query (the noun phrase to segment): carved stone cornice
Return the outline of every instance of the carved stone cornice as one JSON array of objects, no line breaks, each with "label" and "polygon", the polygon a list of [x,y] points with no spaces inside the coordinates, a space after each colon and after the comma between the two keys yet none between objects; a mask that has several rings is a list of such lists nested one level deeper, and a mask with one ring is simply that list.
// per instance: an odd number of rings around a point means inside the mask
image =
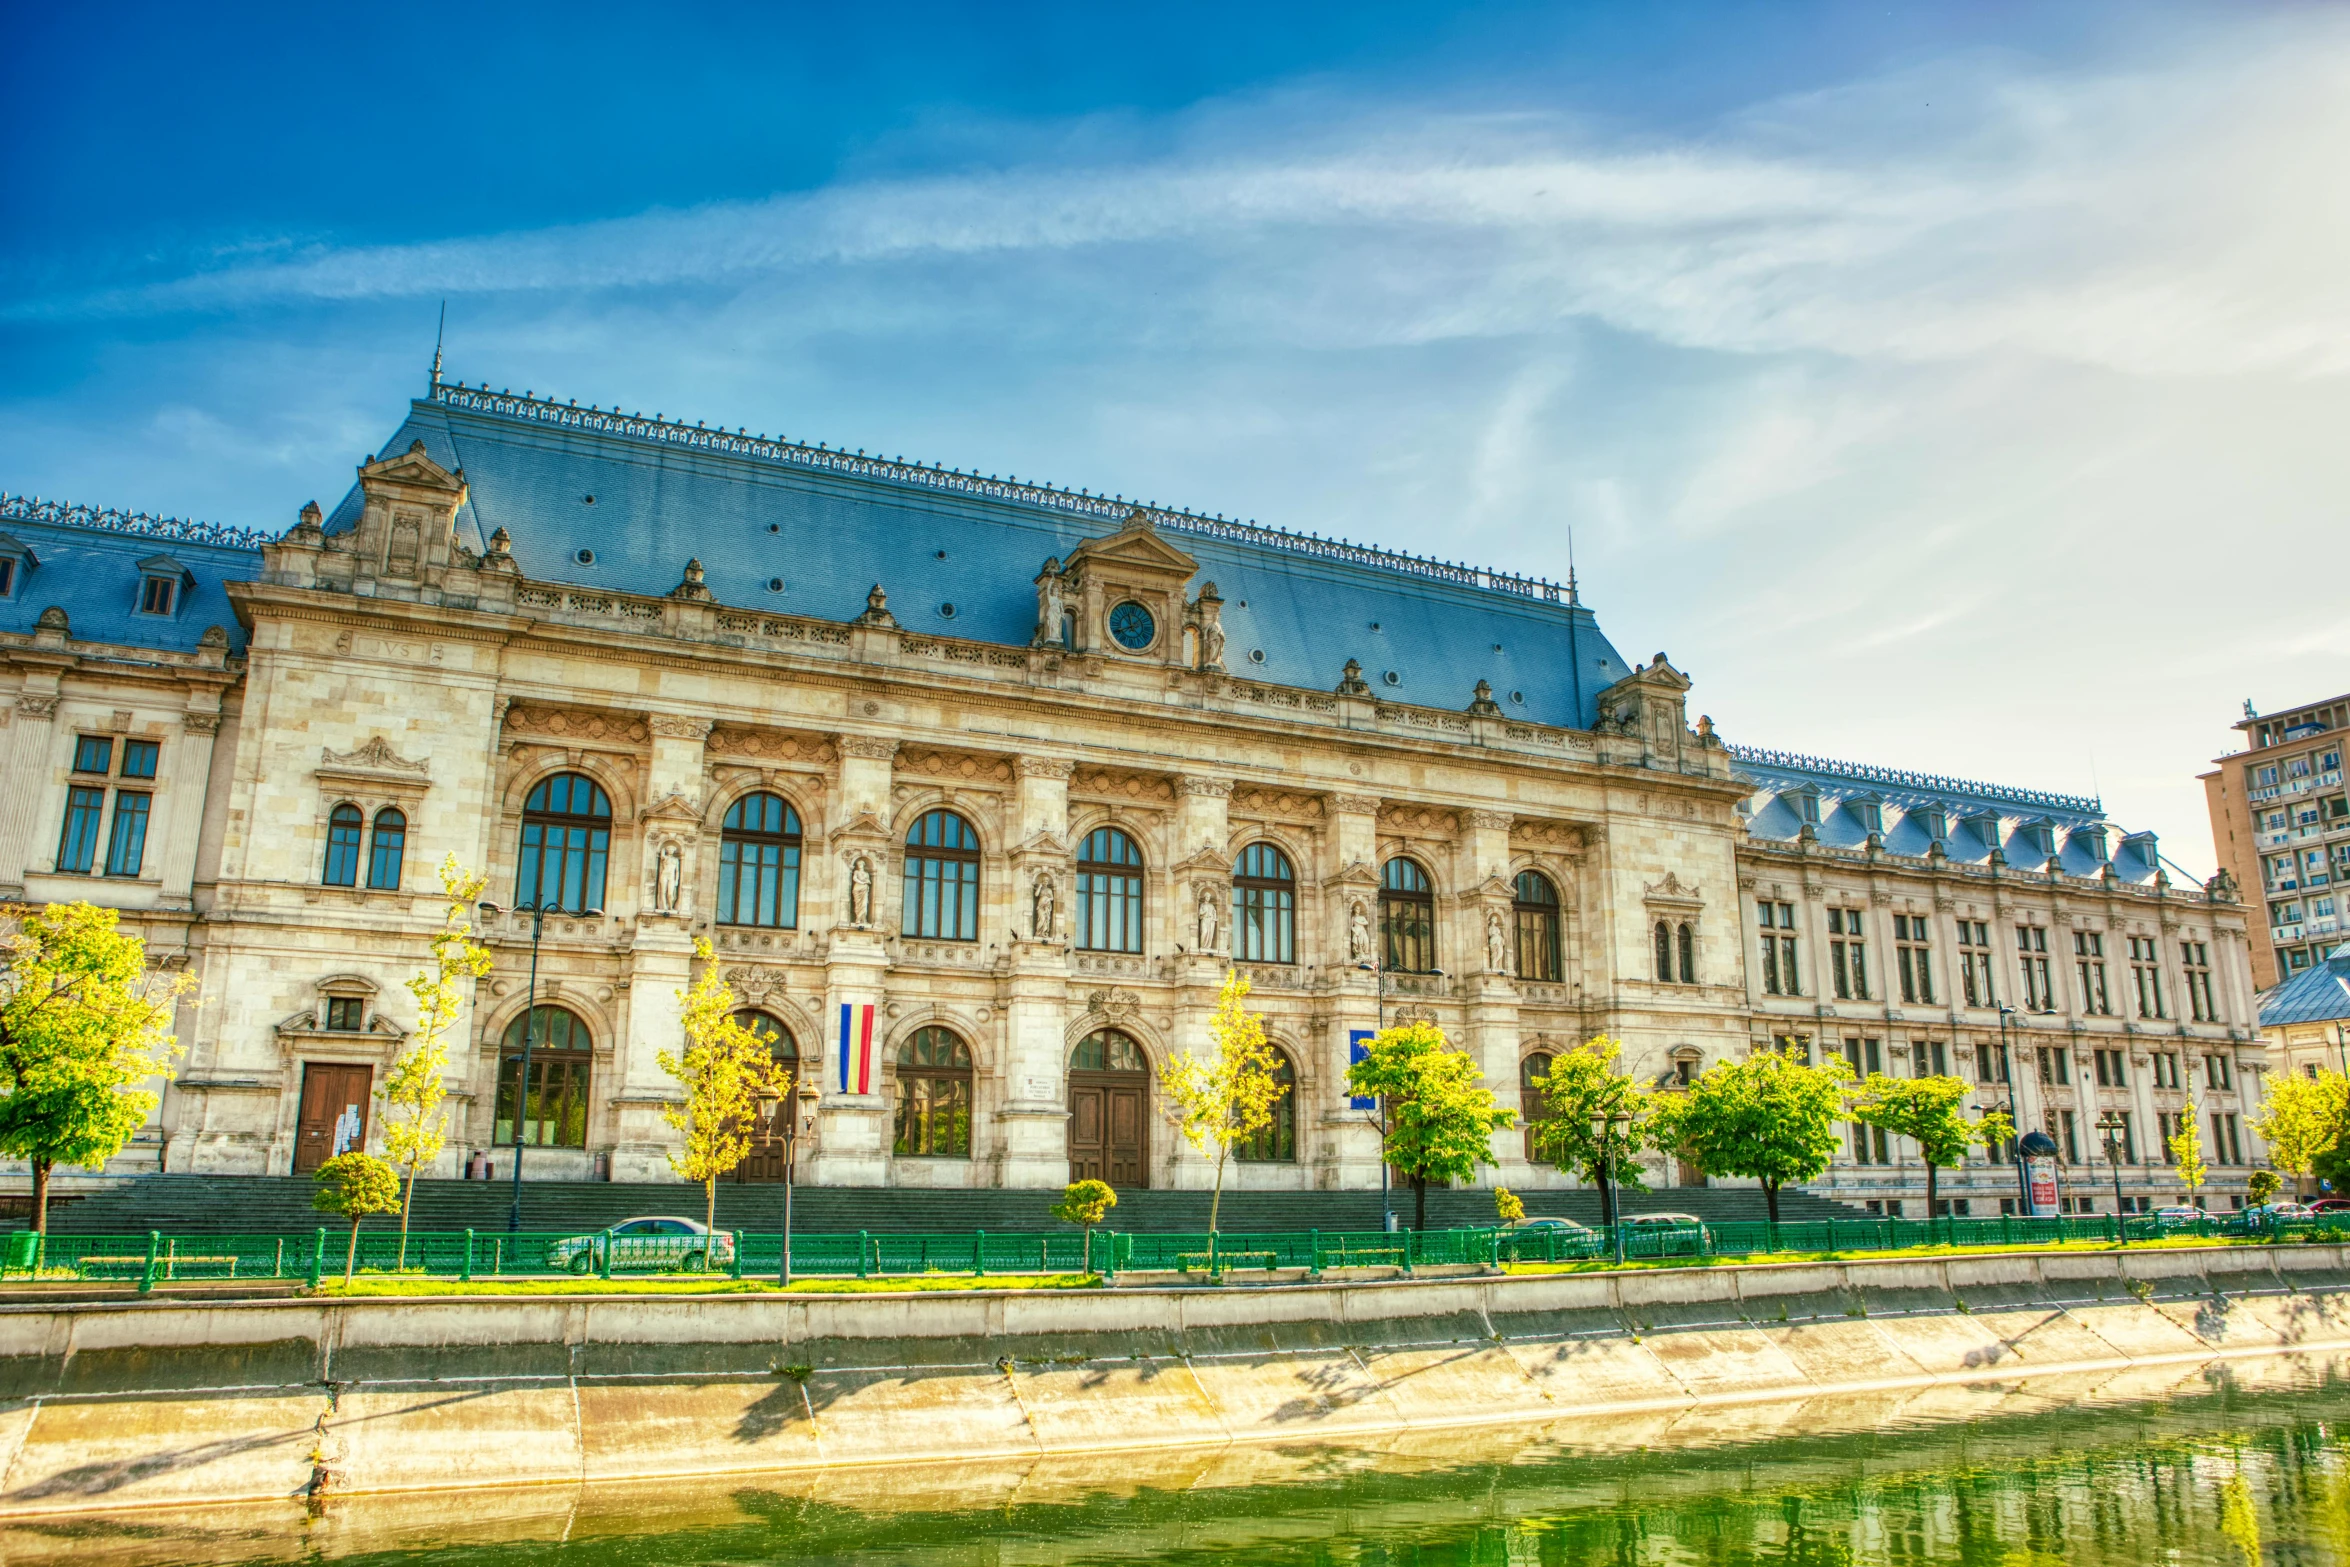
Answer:
[{"label": "carved stone cornice", "polygon": [[1326,797],[1331,810],[1336,813],[1359,814],[1376,816],[1380,805],[1379,797],[1347,794],[1332,794]]},{"label": "carved stone cornice", "polygon": [[1231,779],[1186,775],[1178,780],[1180,791],[1187,796],[1227,799],[1232,795],[1234,785]]},{"label": "carved stone cornice", "polygon": [[1018,776],[1052,779],[1066,781],[1071,777],[1075,769],[1074,761],[1059,758],[1023,756],[1016,759]]},{"label": "carved stone cornice", "polygon": [[562,740],[581,740],[643,744],[651,732],[642,719],[596,712],[517,705],[507,711],[504,727],[513,734]]},{"label": "carved stone cornice", "polygon": [[665,715],[649,715],[646,723],[654,736],[663,738],[705,741],[715,725],[713,720]]},{"label": "carved stone cornice", "polygon": [[1508,831],[1513,825],[1516,818],[1512,813],[1484,810],[1473,810],[1466,813],[1467,824],[1474,829]]},{"label": "carved stone cornice", "polygon": [[837,742],[841,755],[866,760],[893,761],[898,751],[900,742],[882,737],[855,735],[841,735]]}]

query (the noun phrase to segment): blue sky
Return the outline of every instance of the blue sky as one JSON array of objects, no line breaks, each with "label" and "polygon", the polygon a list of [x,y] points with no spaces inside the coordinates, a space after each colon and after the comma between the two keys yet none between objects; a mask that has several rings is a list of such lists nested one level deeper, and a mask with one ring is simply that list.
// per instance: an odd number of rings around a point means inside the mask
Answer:
[{"label": "blue sky", "polygon": [[445,297],[451,376],[1108,490],[1546,575],[1563,576],[1570,527],[1588,599],[1628,654],[1668,649],[1731,739],[2103,795],[2191,867],[2211,864],[2197,772],[2247,696],[2266,709],[2350,689],[2350,620],[2324,591],[2349,495],[2350,15],[2321,5],[1352,5],[1343,6],[651,8],[18,8],[10,17],[0,215],[0,489],[271,526],[339,494],[421,385]]}]

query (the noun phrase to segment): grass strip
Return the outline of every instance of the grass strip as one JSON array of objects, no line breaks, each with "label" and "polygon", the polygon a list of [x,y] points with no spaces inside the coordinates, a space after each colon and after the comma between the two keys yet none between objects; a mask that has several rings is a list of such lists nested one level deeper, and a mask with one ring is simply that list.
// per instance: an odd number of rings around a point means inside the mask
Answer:
[{"label": "grass strip", "polygon": [[1677,1268],[1702,1268],[1783,1263],[1805,1263],[2035,1253],[2094,1253],[2258,1244],[2262,1241],[2183,1236],[2132,1240],[2127,1248],[2119,1248],[2110,1240],[2084,1240],[2035,1243],[1993,1243],[1976,1246],[1939,1246],[1827,1251],[1788,1251],[1727,1256],[1694,1256],[1628,1260],[1620,1265],[1606,1257],[1557,1262],[1524,1262],[1504,1264],[1507,1273],[1539,1275]]},{"label": "grass strip", "polygon": [[960,1276],[956,1275],[893,1276],[863,1279],[819,1277],[795,1280],[787,1290],[770,1279],[695,1278],[688,1276],[617,1279],[583,1278],[530,1278],[463,1280],[360,1275],[346,1285],[340,1278],[326,1279],[315,1293],[323,1297],[420,1297],[490,1295],[610,1295],[881,1294],[949,1291],[1066,1289],[1098,1286],[1099,1276],[1078,1274]]}]

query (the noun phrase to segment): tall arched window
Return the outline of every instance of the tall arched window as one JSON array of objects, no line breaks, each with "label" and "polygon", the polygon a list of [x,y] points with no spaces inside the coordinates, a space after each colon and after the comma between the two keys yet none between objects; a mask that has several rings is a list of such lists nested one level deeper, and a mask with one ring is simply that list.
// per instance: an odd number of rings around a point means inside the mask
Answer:
[{"label": "tall arched window", "polygon": [[906,839],[902,933],[913,938],[977,941],[980,843],[974,830],[959,816],[947,810],[931,810],[917,820]]},{"label": "tall arched window", "polygon": [[326,855],[322,877],[325,886],[356,886],[364,816],[355,805],[337,804],[330,813]]},{"label": "tall arched window", "polygon": [[1437,967],[1434,934],[1432,886],[1424,870],[1415,861],[1399,856],[1388,861],[1383,869],[1380,902],[1385,968],[1391,972],[1430,973]]},{"label": "tall arched window", "polygon": [[1274,1074],[1283,1091],[1273,1107],[1271,1122],[1253,1138],[1233,1146],[1234,1157],[1247,1162],[1295,1163],[1297,1157],[1296,1076],[1294,1064],[1287,1052],[1276,1046],[1272,1048],[1276,1061]]},{"label": "tall arched window", "polygon": [[604,792],[591,778],[567,772],[544,779],[531,790],[525,801],[516,900],[518,907],[538,906],[576,913],[603,906],[609,849],[611,806]]},{"label": "tall arched window", "polygon": [[918,1029],[898,1050],[896,1059],[897,1093],[893,1150],[896,1155],[915,1157],[969,1157],[971,1149],[972,1062],[968,1048],[956,1035],[940,1027]]},{"label": "tall arched window", "polygon": [[[789,1172],[787,1154],[791,1151],[785,1136],[797,1096],[788,1093],[764,1114],[754,1110],[749,1152],[733,1173],[735,1182],[747,1184],[783,1180]],[[747,1009],[736,1012],[732,1020],[765,1043],[771,1060],[792,1076],[792,1087],[796,1087],[800,1068],[796,1042],[785,1023],[765,1011]]]},{"label": "tall arched window", "polygon": [[1519,873],[1514,882],[1513,906],[1516,936],[1516,973],[1521,979],[1555,983],[1561,979],[1559,897],[1551,881],[1539,872],[1529,870]]},{"label": "tall arched window", "polygon": [[[516,1106],[520,1099],[523,1143],[533,1146],[584,1147],[593,1043],[587,1025],[566,1009],[544,1004],[513,1020],[504,1032],[493,1127],[493,1142],[509,1146],[514,1142]],[[530,1074],[527,1094],[518,1095],[526,1027],[530,1037]]]},{"label": "tall arched window", "polygon": [[370,846],[368,884],[372,889],[395,890],[400,886],[403,870],[406,821],[403,813],[394,807],[385,807],[377,812],[373,822]]},{"label": "tall arched window", "polygon": [[1280,849],[1269,843],[1253,843],[1241,852],[1234,876],[1233,955],[1239,961],[1293,964],[1295,960],[1296,884],[1291,862]]},{"label": "tall arched window", "polygon": [[734,802],[722,819],[717,919],[722,924],[783,928],[796,927],[802,841],[800,820],[788,802],[771,793],[758,792]]},{"label": "tall arched window", "polygon": [[1685,922],[1678,926],[1677,937],[1678,973],[1680,982],[1693,985],[1696,981],[1693,934],[1692,926]]},{"label": "tall arched window", "polygon": [[1658,920],[1653,929],[1655,977],[1660,982],[1672,982],[1674,975],[1671,927],[1665,920]]},{"label": "tall arched window", "polygon": [[1077,863],[1077,947],[1088,950],[1129,953],[1142,953],[1143,863],[1139,850],[1128,835],[1116,828],[1102,827],[1092,830],[1083,841]]},{"label": "tall arched window", "polygon": [[789,1070],[797,1071],[798,1055],[795,1039],[781,1020],[766,1012],[754,1009],[744,1009],[735,1013],[733,1020],[764,1042],[773,1061]]},{"label": "tall arched window", "polygon": [[1538,1080],[1548,1077],[1556,1057],[1551,1053],[1538,1051],[1525,1057],[1521,1065],[1521,1092],[1520,1119],[1524,1129],[1525,1156],[1531,1162],[1543,1162],[1545,1155],[1538,1147],[1538,1124],[1549,1116],[1546,1095]]}]

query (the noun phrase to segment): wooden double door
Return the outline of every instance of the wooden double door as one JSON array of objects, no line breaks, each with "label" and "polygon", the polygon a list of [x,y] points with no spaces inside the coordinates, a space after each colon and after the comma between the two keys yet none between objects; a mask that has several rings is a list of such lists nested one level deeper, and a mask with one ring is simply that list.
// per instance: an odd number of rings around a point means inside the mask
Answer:
[{"label": "wooden double door", "polygon": [[300,1174],[313,1172],[337,1153],[364,1150],[372,1090],[372,1068],[366,1065],[305,1062],[292,1172]]},{"label": "wooden double door", "polygon": [[1071,1180],[1098,1179],[1121,1191],[1148,1188],[1148,1074],[1135,1072],[1071,1072],[1069,1084],[1069,1155]]}]

